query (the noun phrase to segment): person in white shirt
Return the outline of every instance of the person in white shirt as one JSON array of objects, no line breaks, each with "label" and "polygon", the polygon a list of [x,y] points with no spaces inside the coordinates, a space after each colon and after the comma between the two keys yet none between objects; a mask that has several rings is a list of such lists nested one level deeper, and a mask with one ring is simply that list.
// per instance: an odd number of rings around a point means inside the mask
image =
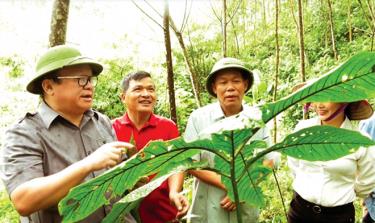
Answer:
[{"label": "person in white shirt", "polygon": [[[217,102],[212,103],[193,111],[188,120],[184,135],[185,141],[191,141],[195,140],[202,134],[206,134],[218,131],[220,129],[239,128],[244,125],[244,120],[253,119],[259,111],[243,103],[243,98],[246,92],[251,88],[253,81],[253,75],[243,62],[235,58],[223,58],[215,63],[206,81],[206,89],[210,95],[217,98]],[[236,206],[235,202],[229,199],[225,185],[221,182],[221,176],[209,170],[192,170],[188,172],[196,177],[194,188],[192,206],[189,216],[192,223],[237,223]],[[243,222],[250,223],[254,223],[258,221],[258,209],[246,203],[241,203],[241,214]],[[195,160],[207,160],[212,168],[214,165],[214,154],[205,151],[192,158]],[[251,140],[263,140],[269,143],[270,140],[267,128],[262,128],[253,136]],[[277,165],[280,157],[279,154],[272,154],[265,158],[270,165]]]},{"label": "person in white shirt", "polygon": [[[302,222],[307,223],[311,222],[318,223],[346,223],[355,221],[355,210],[353,204],[356,196],[364,198],[375,188],[375,150],[361,147],[355,152],[338,159],[329,161],[319,161],[311,162],[288,157],[288,163],[294,175],[294,179],[293,184],[294,194],[288,214],[288,223]],[[352,124],[351,120],[361,120],[369,118],[372,114],[373,110],[366,100],[349,103],[318,102],[310,104],[318,116],[315,118],[300,121],[296,126],[295,131],[316,125],[327,125],[357,131],[357,127]]]}]

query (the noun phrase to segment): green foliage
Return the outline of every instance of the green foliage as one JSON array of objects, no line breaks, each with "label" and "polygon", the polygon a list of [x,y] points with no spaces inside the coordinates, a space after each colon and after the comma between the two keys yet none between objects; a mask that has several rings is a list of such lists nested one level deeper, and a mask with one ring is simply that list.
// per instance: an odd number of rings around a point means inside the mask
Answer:
[{"label": "green foliage", "polygon": [[109,68],[99,75],[99,82],[95,89],[95,98],[93,108],[103,113],[104,113],[112,119],[124,115],[124,106],[120,100],[121,86],[121,81],[133,68],[131,64],[127,61],[120,59],[115,60],[108,60],[104,62]]},{"label": "green foliage", "polygon": [[[351,131],[344,129],[327,126],[315,126],[303,129],[287,136],[283,141],[271,147],[273,149],[282,150],[282,153],[288,156],[309,161],[323,161],[334,160],[346,155],[354,152],[361,146],[369,147],[370,146],[375,145],[374,141],[364,136],[357,131]],[[334,148],[331,151],[330,147]],[[334,150],[334,152],[330,152]]]},{"label": "green foliage", "polygon": [[[0,222],[9,223],[14,223],[18,222],[19,215],[18,214],[15,210],[9,199],[8,195],[2,188],[0,192]],[[1,185],[1,181],[0,183]]]},{"label": "green foliage", "polygon": [[[375,76],[375,53],[364,52],[353,57],[345,63],[313,83],[303,88],[291,95],[274,103],[264,105],[252,112],[252,117],[231,117],[223,120],[207,128],[204,132],[200,134],[198,139],[191,142],[186,142],[181,138],[165,142],[157,141],[150,143],[134,157],[128,160],[100,176],[74,188],[59,204],[59,209],[64,218],[64,222],[72,222],[81,220],[101,206],[109,203],[112,199],[122,195],[125,191],[133,187],[142,176],[149,175],[160,172],[160,176],[171,174],[176,166],[181,166],[185,169],[196,168],[189,158],[201,151],[206,151],[214,155],[214,165],[198,164],[198,168],[206,168],[217,173],[222,176],[222,182],[228,190],[228,196],[238,204],[243,201],[258,207],[265,207],[264,195],[260,185],[271,171],[262,165],[261,158],[271,151],[279,151],[284,154],[295,158],[313,161],[325,161],[339,158],[355,151],[361,146],[373,146],[375,142],[364,136],[358,132],[326,126],[315,126],[303,129],[286,137],[283,141],[268,148],[265,142],[261,140],[252,139],[253,135],[268,121],[284,110],[301,101],[309,102],[316,101],[324,101],[347,102],[360,100],[375,94],[375,85],[369,83]],[[116,206],[117,210],[110,219],[121,219],[121,214],[125,214],[130,209],[131,201],[135,201],[151,192],[151,188],[157,187],[165,178],[159,178],[160,182],[154,183],[134,195],[128,196]],[[236,215],[240,217],[240,211]]]},{"label": "green foliage", "polygon": [[17,56],[13,56],[11,57],[0,57],[0,69],[4,69],[5,69],[5,73],[11,78],[18,78],[24,75],[24,66],[25,62],[19,57]]},{"label": "green foliage", "polygon": [[207,166],[207,163],[201,162],[192,162],[190,159],[185,160],[177,166],[171,168],[173,171],[167,171],[167,175],[162,171],[158,173],[154,180],[147,184],[129,193],[113,206],[113,208],[110,214],[106,216],[106,218],[102,221],[105,223],[119,222],[123,222],[123,215],[130,212],[133,208],[137,207],[140,202],[142,198],[146,196],[162,184],[166,180],[172,175],[182,171],[185,171],[189,169],[197,168],[201,168]]},{"label": "green foliage", "polygon": [[297,102],[351,102],[361,100],[367,98],[375,98],[375,92],[370,90],[375,88],[375,54],[371,52],[363,52],[354,56],[342,65],[323,76],[313,83],[310,84],[288,97],[274,103],[262,106],[263,117],[263,121],[267,122],[276,115],[288,108]]},{"label": "green foliage", "polygon": [[117,166],[109,171],[110,174],[104,174],[96,178],[95,181],[88,181],[72,190],[67,197],[62,200],[59,204],[59,210],[64,217],[64,221],[68,222],[77,221],[89,215],[92,211],[109,202],[109,199],[119,197],[127,190],[133,188],[137,181],[143,176],[147,176],[158,172],[162,170],[167,166],[171,167],[178,166],[181,161],[191,157],[199,152],[196,148],[201,148],[210,143],[208,139],[191,144],[193,146],[191,150],[185,150],[186,142],[180,138],[179,139],[165,142],[155,141],[150,143],[140,152],[125,162]]}]

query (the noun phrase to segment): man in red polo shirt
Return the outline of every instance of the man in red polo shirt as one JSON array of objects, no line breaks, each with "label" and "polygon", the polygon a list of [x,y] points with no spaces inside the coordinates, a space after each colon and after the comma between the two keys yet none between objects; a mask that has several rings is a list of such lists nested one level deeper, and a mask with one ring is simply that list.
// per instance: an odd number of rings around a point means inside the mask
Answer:
[{"label": "man in red polo shirt", "polygon": [[[156,95],[155,86],[150,74],[141,70],[137,72],[128,74],[122,81],[122,88],[121,99],[127,110],[124,116],[117,118],[113,124],[118,140],[126,142],[134,142],[138,151],[142,149],[150,140],[169,140],[178,137],[179,133],[176,124],[171,120],[152,114],[156,100]],[[139,209],[140,218],[143,223],[162,223],[172,221],[186,214],[189,207],[187,199],[180,193],[183,183],[184,175],[181,173],[172,176],[146,197],[141,203]]]}]

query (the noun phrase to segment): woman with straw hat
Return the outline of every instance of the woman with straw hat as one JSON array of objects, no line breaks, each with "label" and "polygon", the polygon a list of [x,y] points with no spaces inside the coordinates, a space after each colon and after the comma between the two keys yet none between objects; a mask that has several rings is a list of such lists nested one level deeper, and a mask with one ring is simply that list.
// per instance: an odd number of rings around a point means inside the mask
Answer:
[{"label": "woman with straw hat", "polygon": [[[299,222],[310,223],[308,222],[321,223],[343,223],[355,221],[355,211],[353,203],[356,197],[364,197],[370,193],[375,186],[375,165],[374,161],[375,153],[372,149],[360,148],[355,152],[336,160],[328,161],[318,161],[312,162],[289,157],[288,161],[294,175],[293,187],[294,193],[288,214],[288,222],[292,223]],[[316,113],[316,117],[306,120],[299,121],[294,131],[317,125],[325,125],[352,130],[358,130],[351,121],[366,119],[373,114],[373,110],[366,100],[347,103],[321,102],[316,102],[306,105],[312,108]]]}]

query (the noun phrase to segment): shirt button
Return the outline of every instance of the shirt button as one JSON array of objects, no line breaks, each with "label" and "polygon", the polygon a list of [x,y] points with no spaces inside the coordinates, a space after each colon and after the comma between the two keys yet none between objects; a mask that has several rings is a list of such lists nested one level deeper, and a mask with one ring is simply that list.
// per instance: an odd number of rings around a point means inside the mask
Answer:
[{"label": "shirt button", "polygon": [[88,151],[87,153],[89,156],[92,152],[93,151]]}]

